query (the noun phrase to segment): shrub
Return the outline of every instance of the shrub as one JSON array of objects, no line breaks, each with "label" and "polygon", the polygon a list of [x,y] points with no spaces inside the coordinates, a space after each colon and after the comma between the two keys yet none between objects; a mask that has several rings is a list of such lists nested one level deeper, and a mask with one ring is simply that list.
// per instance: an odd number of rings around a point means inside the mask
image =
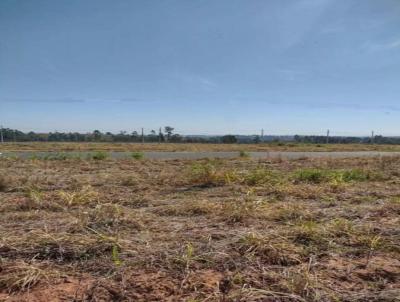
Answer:
[{"label": "shrub", "polygon": [[242,149],[239,153],[239,157],[242,158],[248,158],[250,157],[250,153],[247,152],[243,150]]},{"label": "shrub", "polygon": [[217,174],[217,170],[215,166],[213,164],[209,163],[197,163],[191,166],[191,179],[193,182],[205,185],[214,185],[218,183],[219,182],[219,178]]},{"label": "shrub", "polygon": [[140,160],[144,158],[144,153],[142,152],[133,152],[131,155],[131,157],[137,160]]},{"label": "shrub", "polygon": [[107,158],[108,158],[108,154],[107,152],[99,151],[92,154],[91,153],[91,158],[95,160],[103,160]]}]

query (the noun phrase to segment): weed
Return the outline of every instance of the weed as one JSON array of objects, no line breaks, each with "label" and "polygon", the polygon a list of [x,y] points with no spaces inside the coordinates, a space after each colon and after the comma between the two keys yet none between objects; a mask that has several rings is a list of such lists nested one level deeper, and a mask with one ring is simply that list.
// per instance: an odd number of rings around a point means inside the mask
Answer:
[{"label": "weed", "polygon": [[197,257],[195,254],[195,249],[192,243],[191,242],[187,242],[189,243],[186,243],[183,253],[183,254],[175,259],[179,264],[183,264],[184,267],[186,271],[189,271],[191,265],[193,261],[200,259],[198,255]]},{"label": "weed", "polygon": [[113,245],[112,250],[112,259],[115,265],[115,266],[119,266],[123,263],[122,262],[120,258],[119,246],[117,245]]}]

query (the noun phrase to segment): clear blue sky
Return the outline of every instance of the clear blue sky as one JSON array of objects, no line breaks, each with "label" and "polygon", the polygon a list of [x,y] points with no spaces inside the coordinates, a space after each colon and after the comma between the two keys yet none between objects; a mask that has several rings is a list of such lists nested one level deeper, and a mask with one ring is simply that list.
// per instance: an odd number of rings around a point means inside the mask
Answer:
[{"label": "clear blue sky", "polygon": [[388,135],[400,135],[400,0],[268,0],[179,0],[106,0],[0,0],[0,123],[7,127],[39,131],[90,131],[97,129],[116,132],[121,130],[156,129],[160,126],[171,125],[184,134],[258,133],[262,127],[267,134],[313,134],[324,133],[328,127],[334,135],[368,135],[371,130]]}]

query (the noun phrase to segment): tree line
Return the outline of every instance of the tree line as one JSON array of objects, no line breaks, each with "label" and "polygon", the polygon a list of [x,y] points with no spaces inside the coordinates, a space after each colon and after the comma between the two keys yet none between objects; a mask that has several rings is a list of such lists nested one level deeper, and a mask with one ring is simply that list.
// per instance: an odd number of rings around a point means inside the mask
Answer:
[{"label": "tree line", "polygon": [[170,126],[166,126],[158,131],[152,130],[147,133],[143,133],[136,131],[131,132],[121,131],[119,133],[103,132],[96,130],[88,133],[70,132],[60,132],[38,133],[32,131],[28,132],[7,128],[3,128],[1,131],[4,142],[138,142],[160,142],[183,143],[260,143],[268,142],[280,143],[290,142],[314,144],[324,144],[328,143],[337,144],[369,144],[373,143],[378,144],[400,144],[400,137],[386,137],[378,135],[373,137],[330,136],[329,139],[325,136],[309,136],[299,135],[279,137],[280,136],[269,136],[261,137],[258,135],[234,135],[212,136],[184,136],[176,133],[174,128]]},{"label": "tree line", "polygon": [[96,130],[88,133],[70,132],[59,132],[39,133],[31,131],[29,132],[24,132],[16,129],[4,128],[1,130],[2,136],[4,142],[138,142],[160,142],[183,143],[236,143],[237,141],[236,136],[232,135],[218,136],[183,136],[175,132],[174,128],[170,126],[166,126],[162,129],[157,130],[152,130],[148,133],[143,133],[135,131],[129,133],[126,131],[120,131],[119,133],[103,132]]},{"label": "tree line", "polygon": [[400,137],[386,137],[379,135],[368,137],[362,137],[340,136],[333,136],[328,138],[325,136],[304,136],[294,135],[294,141],[300,143],[322,144],[326,143],[339,144],[369,144],[373,143],[378,144],[400,144]]}]

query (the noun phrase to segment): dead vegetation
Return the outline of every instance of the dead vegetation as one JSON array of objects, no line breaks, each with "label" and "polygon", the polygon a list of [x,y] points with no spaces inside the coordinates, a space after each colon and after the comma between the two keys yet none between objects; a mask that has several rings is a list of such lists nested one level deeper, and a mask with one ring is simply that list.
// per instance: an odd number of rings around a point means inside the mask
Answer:
[{"label": "dead vegetation", "polygon": [[143,158],[143,151],[237,151],[240,157],[245,158],[249,156],[248,152],[261,151],[362,151],[400,151],[399,145],[367,144],[313,144],[290,142],[275,142],[252,144],[223,144],[201,143],[133,143],[101,142],[9,142],[3,143],[0,147],[0,152],[17,151],[53,151],[54,153],[46,157],[49,159],[66,159],[70,157],[66,152],[71,151],[78,151],[93,152],[92,156],[97,157],[97,155],[104,158],[105,152],[114,151],[121,151],[132,152],[132,158],[139,159]]},{"label": "dead vegetation", "polygon": [[13,301],[181,301],[396,301],[400,295],[400,172],[400,158],[331,159],[271,160],[252,160],[246,157],[231,160],[155,161],[138,158],[115,160],[96,155],[86,158],[66,158],[62,160],[38,159],[1,159],[0,164],[0,300]]}]

